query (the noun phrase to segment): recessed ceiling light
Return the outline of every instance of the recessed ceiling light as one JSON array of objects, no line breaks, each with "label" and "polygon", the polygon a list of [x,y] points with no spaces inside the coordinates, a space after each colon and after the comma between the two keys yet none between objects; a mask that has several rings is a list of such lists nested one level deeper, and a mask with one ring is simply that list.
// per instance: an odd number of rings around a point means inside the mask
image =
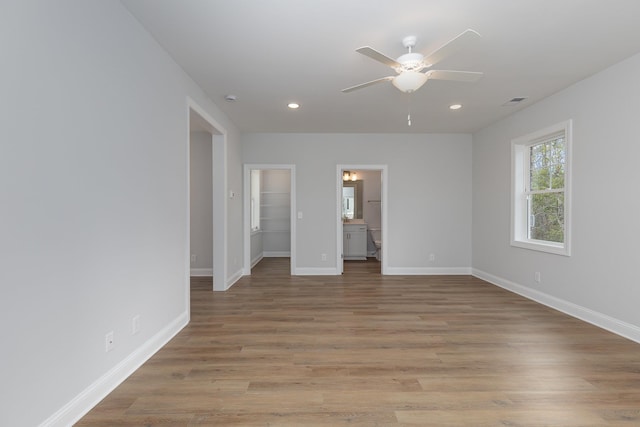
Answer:
[{"label": "recessed ceiling light", "polygon": [[300,107],[300,105],[298,103],[292,102],[288,104],[288,107],[291,109],[296,109]]},{"label": "recessed ceiling light", "polygon": [[224,99],[229,102],[233,102],[237,100],[237,96],[232,94],[227,94]]},{"label": "recessed ceiling light", "polygon": [[462,105],[460,104],[453,104],[448,107],[452,110],[457,110],[462,108]]}]

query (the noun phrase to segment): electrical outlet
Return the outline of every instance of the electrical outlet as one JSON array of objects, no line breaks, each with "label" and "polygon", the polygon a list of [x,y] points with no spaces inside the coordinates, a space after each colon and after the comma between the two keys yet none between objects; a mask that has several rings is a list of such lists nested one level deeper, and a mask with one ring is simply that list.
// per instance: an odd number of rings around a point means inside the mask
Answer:
[{"label": "electrical outlet", "polygon": [[429,261],[433,262],[434,260],[435,262],[435,254],[433,253],[432,252],[429,256]]},{"label": "electrical outlet", "polygon": [[541,283],[541,273],[539,272],[535,272],[534,275],[534,281],[537,283]]},{"label": "electrical outlet", "polygon": [[137,315],[132,318],[132,335],[134,335],[140,332],[140,315]]},{"label": "electrical outlet", "polygon": [[191,257],[191,264],[196,264],[197,262],[197,256],[196,254],[192,254]]},{"label": "electrical outlet", "polygon": [[114,343],[114,333],[115,332],[111,331],[105,335],[105,352],[109,352],[109,351],[113,350],[115,344]]},{"label": "electrical outlet", "polygon": [[321,260],[323,261],[327,261],[327,254],[323,253],[322,255],[321,253]]}]

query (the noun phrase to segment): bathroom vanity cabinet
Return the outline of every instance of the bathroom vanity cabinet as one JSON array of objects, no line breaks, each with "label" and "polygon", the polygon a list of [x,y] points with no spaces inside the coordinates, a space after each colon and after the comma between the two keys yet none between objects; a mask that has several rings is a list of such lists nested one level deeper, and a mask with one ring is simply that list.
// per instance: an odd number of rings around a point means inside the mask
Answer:
[{"label": "bathroom vanity cabinet", "polygon": [[366,224],[355,224],[343,223],[343,258],[346,260],[366,260],[367,256],[367,228]]}]

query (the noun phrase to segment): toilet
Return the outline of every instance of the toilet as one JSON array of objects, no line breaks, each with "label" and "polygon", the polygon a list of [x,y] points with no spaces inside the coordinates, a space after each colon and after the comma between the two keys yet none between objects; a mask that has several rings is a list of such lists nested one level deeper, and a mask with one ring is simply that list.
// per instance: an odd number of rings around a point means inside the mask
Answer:
[{"label": "toilet", "polygon": [[379,228],[369,228],[369,231],[370,237],[374,244],[376,249],[376,258],[379,262],[382,258],[382,238],[381,229]]}]

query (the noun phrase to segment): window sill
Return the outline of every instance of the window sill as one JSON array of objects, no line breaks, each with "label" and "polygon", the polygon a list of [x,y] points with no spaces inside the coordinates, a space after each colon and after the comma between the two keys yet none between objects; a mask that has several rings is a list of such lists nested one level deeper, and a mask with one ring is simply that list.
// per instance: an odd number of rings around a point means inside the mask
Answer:
[{"label": "window sill", "polygon": [[562,244],[555,244],[546,242],[536,241],[529,241],[511,240],[511,246],[532,250],[565,256],[571,256],[569,248]]},{"label": "window sill", "polygon": [[250,236],[251,234],[251,236],[262,233],[262,230],[260,229],[256,229],[258,230],[251,230]]}]

